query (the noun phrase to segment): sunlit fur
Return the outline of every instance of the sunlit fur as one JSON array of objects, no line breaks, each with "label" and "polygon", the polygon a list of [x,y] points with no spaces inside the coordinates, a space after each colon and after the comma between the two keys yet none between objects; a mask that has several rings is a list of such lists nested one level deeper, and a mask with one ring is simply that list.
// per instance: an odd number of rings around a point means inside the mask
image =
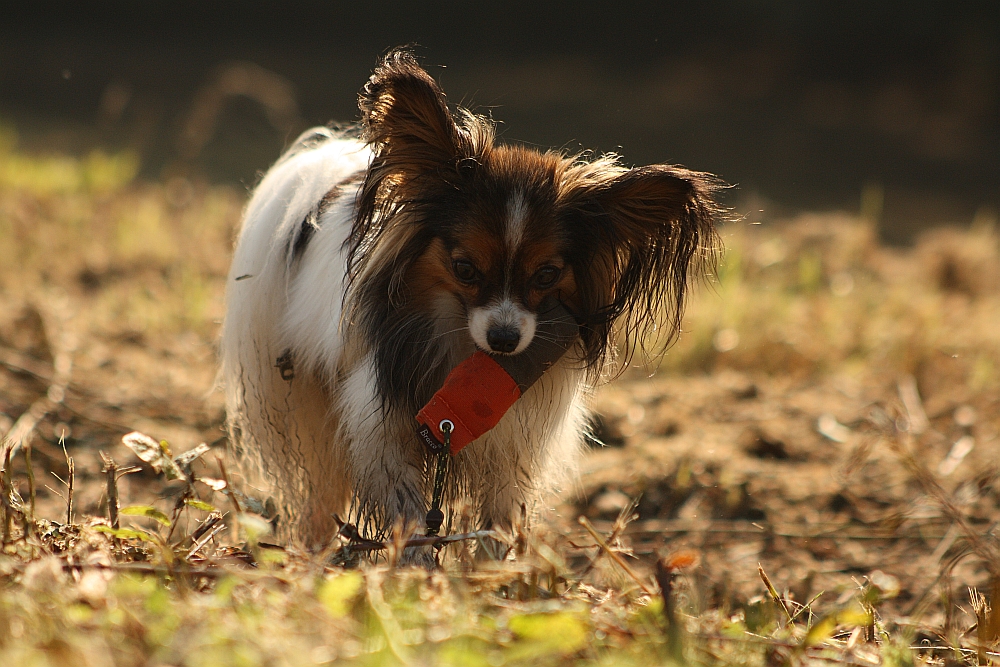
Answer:
[{"label": "sunlit fur", "polygon": [[663,164],[627,170],[612,155],[591,160],[496,142],[491,121],[460,109],[453,113],[435,81],[403,50],[384,59],[360,94],[361,121],[355,131],[338,133],[322,128],[306,132],[263,178],[248,206],[230,274],[222,342],[222,369],[232,441],[249,481],[275,497],[284,534],[314,548],[327,542],[335,529],[333,515],[350,516],[367,535],[383,535],[397,522],[421,525],[428,506],[430,457],[415,436],[415,415],[455,365],[479,348],[489,349],[502,334],[512,346],[501,353],[518,354],[546,329],[538,304],[555,295],[581,323],[580,341],[530,389],[492,430],[454,457],[447,498],[467,501],[481,525],[505,527],[526,511],[529,517],[544,494],[570,478],[585,429],[588,400],[597,381],[616,372],[656,331],[660,347],[677,335],[688,281],[713,263],[719,245],[713,226],[715,181],[707,175]]}]

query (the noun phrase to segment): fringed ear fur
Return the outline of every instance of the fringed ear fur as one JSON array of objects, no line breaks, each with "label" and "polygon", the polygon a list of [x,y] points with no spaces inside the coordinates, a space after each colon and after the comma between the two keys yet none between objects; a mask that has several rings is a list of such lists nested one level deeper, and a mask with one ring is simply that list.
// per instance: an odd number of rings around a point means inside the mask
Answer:
[{"label": "fringed ear fur", "polygon": [[376,69],[359,96],[359,106],[362,113],[363,137],[373,148],[377,156],[386,159],[391,155],[398,161],[404,160],[415,169],[432,169],[456,156],[460,143],[459,130],[448,108],[446,96],[431,76],[421,68],[411,53],[397,50],[390,53]]},{"label": "fringed ear fur", "polygon": [[388,54],[375,71],[359,96],[362,137],[373,151],[373,159],[358,197],[358,215],[349,242],[348,274],[352,280],[362,271],[365,258],[359,248],[370,247],[385,230],[385,226],[404,208],[415,213],[437,185],[444,187],[454,178],[456,166],[465,158],[477,158],[493,144],[492,125],[485,119],[465,113],[458,124],[448,107],[446,96],[431,76],[422,69],[412,54],[404,50],[397,50]]},{"label": "fringed ear fur", "polygon": [[[721,245],[713,223],[719,210],[712,197],[722,184],[710,175],[661,164],[625,171],[611,158],[588,163],[579,162],[566,173],[560,198],[582,229],[579,238],[590,239],[579,260],[587,263],[577,278],[589,317],[582,329],[589,368],[600,370],[614,345],[612,329],[625,333],[626,363],[637,346],[648,352],[652,341],[666,345],[676,339],[680,326],[689,276],[715,264]],[[408,51],[396,49],[382,61],[359,96],[362,136],[374,154],[358,199],[358,213],[348,244],[348,278],[352,281],[364,272],[376,246],[392,248],[395,255],[381,265],[382,280],[365,282],[383,298],[392,297],[404,271],[408,257],[416,257],[420,241],[415,227],[395,222],[421,216],[421,208],[441,194],[453,192],[469,165],[486,164],[495,139],[491,121],[464,111],[456,120],[440,87]],[[393,242],[379,244],[391,230]]]},{"label": "fringed ear fur", "polygon": [[719,209],[712,196],[722,185],[712,175],[664,165],[653,165],[616,173],[578,196],[577,208],[593,239],[600,239],[589,275],[603,284],[588,286],[595,320],[584,325],[590,368],[601,368],[614,344],[613,331],[623,333],[624,358],[619,370],[624,369],[637,347],[648,353],[653,345],[664,350],[679,334],[690,276],[714,269],[722,245],[714,226]]}]

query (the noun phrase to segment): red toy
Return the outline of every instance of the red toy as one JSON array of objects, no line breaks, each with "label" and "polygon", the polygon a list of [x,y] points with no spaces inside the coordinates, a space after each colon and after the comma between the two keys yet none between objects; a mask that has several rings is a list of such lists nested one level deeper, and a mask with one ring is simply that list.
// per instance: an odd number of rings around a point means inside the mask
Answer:
[{"label": "red toy", "polygon": [[494,427],[514,402],[560,358],[578,337],[579,325],[562,304],[557,303],[543,313],[544,321],[539,326],[532,343],[523,353],[513,356],[494,356],[478,351],[454,368],[447,377],[443,385],[416,415],[420,427],[417,432],[420,439],[432,452],[439,453],[444,449],[446,436],[441,426],[450,426],[450,453],[454,455],[467,445]]}]

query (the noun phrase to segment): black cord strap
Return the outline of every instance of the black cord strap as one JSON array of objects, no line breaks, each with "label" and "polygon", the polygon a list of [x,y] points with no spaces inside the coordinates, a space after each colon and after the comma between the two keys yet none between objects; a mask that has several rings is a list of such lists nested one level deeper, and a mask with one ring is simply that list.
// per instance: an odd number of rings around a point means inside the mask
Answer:
[{"label": "black cord strap", "polygon": [[450,444],[453,425],[446,420],[440,425],[440,429],[444,436],[444,448],[437,453],[436,468],[433,484],[432,503],[426,517],[427,537],[437,536],[445,518],[440,508],[450,454]]}]

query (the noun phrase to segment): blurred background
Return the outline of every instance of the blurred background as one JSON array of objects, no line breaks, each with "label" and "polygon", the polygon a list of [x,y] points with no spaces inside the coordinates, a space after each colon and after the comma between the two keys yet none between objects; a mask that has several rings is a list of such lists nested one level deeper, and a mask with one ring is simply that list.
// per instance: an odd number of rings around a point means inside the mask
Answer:
[{"label": "blurred background", "polygon": [[356,95],[380,55],[393,46],[411,44],[453,101],[495,116],[504,139],[548,147],[621,152],[628,163],[672,162],[716,173],[735,186],[727,201],[750,223],[791,216],[800,211],[839,210],[877,220],[883,241],[908,244],[927,226],[994,218],[1000,195],[1000,14],[994,2],[798,2],[790,0],[686,3],[392,2],[131,2],[108,0],[67,5],[39,2],[6,9],[0,25],[0,119],[22,151],[86,154],[96,148],[135,153],[142,176],[157,180],[179,175],[250,187],[296,133],[309,125],[356,120]]}]

